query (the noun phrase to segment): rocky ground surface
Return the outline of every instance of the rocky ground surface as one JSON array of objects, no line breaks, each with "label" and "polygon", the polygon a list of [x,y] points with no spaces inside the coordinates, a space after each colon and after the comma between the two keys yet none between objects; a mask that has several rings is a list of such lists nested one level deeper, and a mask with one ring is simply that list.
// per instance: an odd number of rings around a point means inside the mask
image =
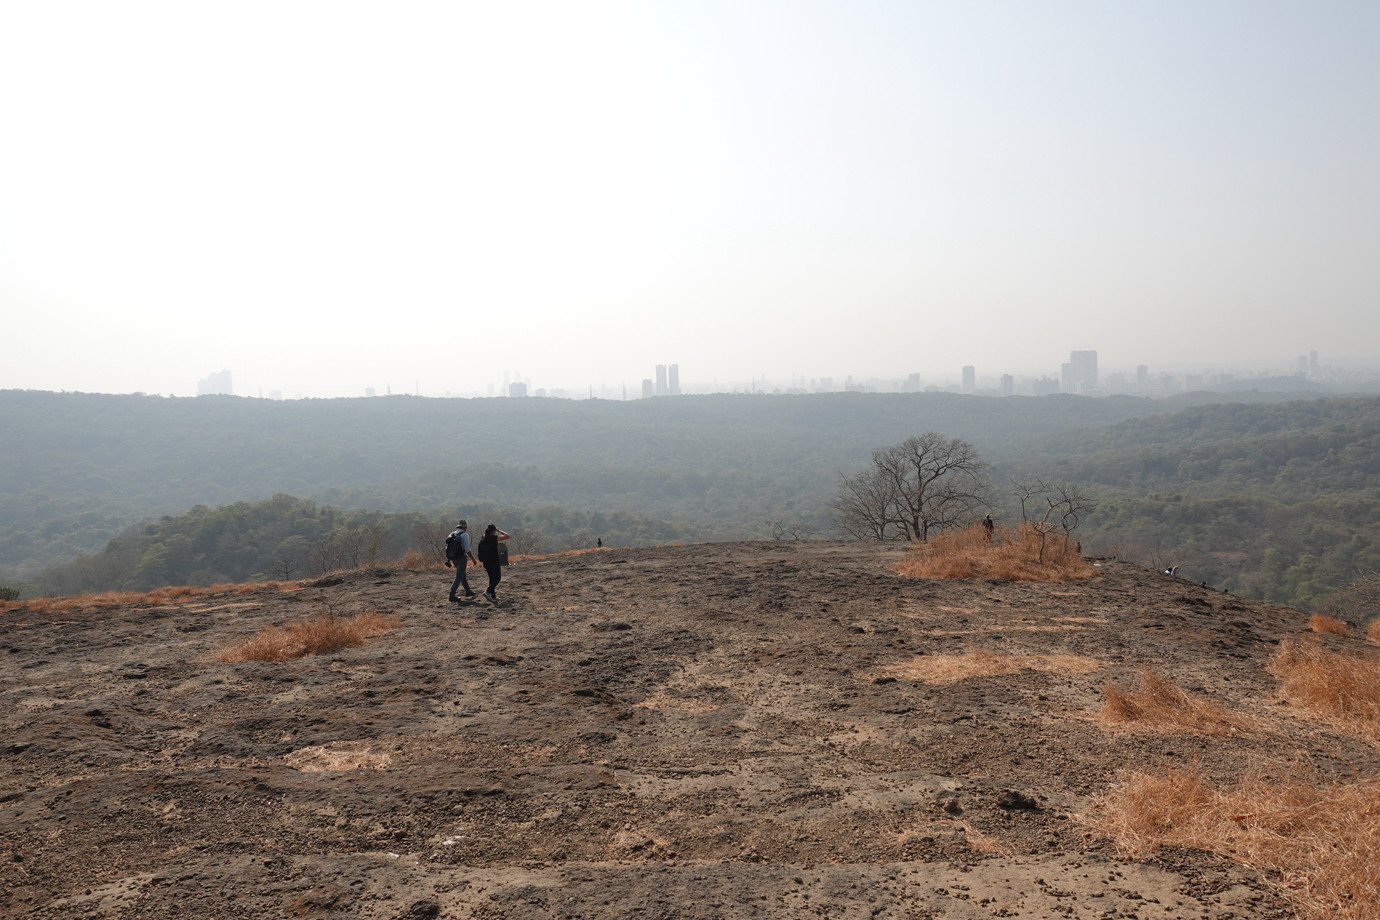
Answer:
[{"label": "rocky ground surface", "polygon": [[[1307,633],[1307,617],[1113,561],[1100,562],[1098,578],[1067,585],[919,580],[893,574],[904,548],[816,542],[619,549],[517,561],[507,569],[498,601],[446,602],[449,570],[369,569],[292,588],[196,595],[164,604],[54,611],[22,606],[0,616],[0,916],[46,918],[723,918],[809,916],[844,918],[1267,918],[1293,915],[1271,879],[1197,850],[1123,854],[1096,827],[1097,801],[1131,769],[1192,761],[1227,782],[1279,737],[1113,732],[1097,719],[1108,682],[1130,687],[1147,665],[1192,693],[1235,709],[1282,717],[1267,663],[1280,639]],[[374,610],[397,616],[401,627],[348,650],[284,663],[218,663],[213,654],[274,623]],[[1325,769],[1374,768],[1374,751],[1301,721],[1292,742]]]}]

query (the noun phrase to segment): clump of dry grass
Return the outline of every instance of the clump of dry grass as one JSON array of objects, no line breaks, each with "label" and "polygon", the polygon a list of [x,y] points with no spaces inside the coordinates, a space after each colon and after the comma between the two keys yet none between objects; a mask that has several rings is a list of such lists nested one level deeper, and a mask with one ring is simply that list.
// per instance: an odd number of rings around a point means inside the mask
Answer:
[{"label": "clump of dry grass", "polygon": [[1220,706],[1193,696],[1147,667],[1140,675],[1138,688],[1130,691],[1123,690],[1109,683],[1105,686],[1106,701],[1097,718],[1105,724],[1115,727],[1154,731],[1186,731],[1210,734],[1233,734],[1251,728],[1250,720],[1232,713]]},{"label": "clump of dry grass", "polygon": [[1102,665],[1094,659],[1071,655],[1021,655],[991,652],[983,649],[971,649],[961,655],[925,655],[889,666],[880,672],[884,676],[942,684],[978,677],[985,677],[1018,673],[1024,670],[1052,673],[1084,673],[1096,670]]},{"label": "clump of dry grass", "polygon": [[1232,791],[1213,790],[1198,769],[1169,768],[1162,774],[1132,773],[1127,780],[1099,803],[1098,822],[1123,848],[1140,853],[1161,845],[1194,848],[1219,854],[1271,875],[1306,916],[1336,920],[1373,920],[1380,908],[1380,780],[1374,778],[1354,783],[1289,781],[1254,770]]},{"label": "clump of dry grass", "polygon": [[1349,636],[1351,632],[1350,626],[1345,622],[1335,617],[1314,613],[1310,619],[1310,629],[1316,633],[1332,634],[1343,636]]},{"label": "clump of dry grass", "polygon": [[294,590],[298,583],[267,582],[263,583],[222,583],[204,587],[182,586],[163,587],[146,592],[122,591],[109,591],[91,594],[35,597],[31,599],[0,603],[0,612],[21,608],[41,612],[52,612],[132,606],[159,606],[183,599],[211,594],[226,593],[249,594],[264,590]]},{"label": "clump of dry grass", "polygon": [[926,542],[914,544],[911,553],[894,567],[898,574],[924,578],[959,579],[999,578],[1020,581],[1045,582],[1066,582],[1086,579],[1096,574],[1096,569],[1082,558],[1074,541],[1062,531],[1042,536],[1033,525],[1027,523],[1016,529],[998,528],[993,542],[989,543],[981,526],[942,532]]},{"label": "clump of dry grass", "polygon": [[1366,630],[1367,636],[1370,641],[1380,643],[1380,620],[1376,620],[1369,623]]},{"label": "clump of dry grass", "polygon": [[398,565],[411,572],[423,571],[437,566],[434,556],[414,547],[409,547],[404,553]]},{"label": "clump of dry grass", "polygon": [[1312,641],[1305,642],[1287,640],[1281,643],[1270,665],[1270,670],[1281,682],[1280,693],[1287,701],[1333,723],[1380,744],[1380,659],[1372,654],[1345,654],[1331,651]]},{"label": "clump of dry grass", "polygon": [[251,638],[216,654],[215,661],[236,662],[253,660],[279,662],[333,652],[340,649],[362,645],[367,639],[400,626],[399,619],[376,611],[369,611],[350,617],[341,617],[331,613],[322,614],[309,620],[290,623],[286,629],[274,626],[267,627]]}]

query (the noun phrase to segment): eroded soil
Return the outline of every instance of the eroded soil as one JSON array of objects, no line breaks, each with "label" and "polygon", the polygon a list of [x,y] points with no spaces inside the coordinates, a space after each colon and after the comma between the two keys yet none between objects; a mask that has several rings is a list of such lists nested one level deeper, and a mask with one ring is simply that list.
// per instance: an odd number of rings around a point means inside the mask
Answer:
[{"label": "eroded soil", "polygon": [[[1285,743],[1322,770],[1376,769],[1374,750],[1283,712],[1266,665],[1279,639],[1307,632],[1307,617],[1108,560],[1097,578],[1071,585],[924,581],[890,572],[903,549],[823,542],[621,549],[515,562],[507,571],[498,602],[447,603],[449,570],[372,569],[286,591],[202,595],[159,606],[51,612],[22,608],[0,616],[0,917],[49,918],[406,918],[1073,917],[1206,918],[1291,916],[1272,880],[1199,851],[1122,855],[1091,821],[1097,799],[1130,770],[1195,761],[1222,783]],[[1284,727],[1230,737],[1111,731],[1096,720],[1108,681],[1130,687],[1146,665],[1193,693]],[[327,612],[388,611],[403,625],[352,650],[285,663],[215,663],[213,654],[261,629]],[[973,649],[994,667],[966,676],[952,669]]]}]

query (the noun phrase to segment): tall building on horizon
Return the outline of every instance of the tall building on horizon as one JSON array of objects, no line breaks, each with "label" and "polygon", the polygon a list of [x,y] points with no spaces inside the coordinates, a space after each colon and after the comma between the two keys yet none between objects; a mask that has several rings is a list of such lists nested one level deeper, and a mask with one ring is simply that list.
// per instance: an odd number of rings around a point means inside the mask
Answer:
[{"label": "tall building on horizon", "polygon": [[1068,363],[1062,365],[1061,388],[1063,392],[1084,395],[1094,395],[1098,387],[1097,352],[1089,348],[1072,350]]},{"label": "tall building on horizon", "polygon": [[668,381],[667,385],[669,395],[680,395],[679,371],[678,364],[672,364],[668,366]]},{"label": "tall building on horizon", "polygon": [[660,396],[668,395],[668,373],[667,366],[663,364],[657,364],[655,370],[655,395]]},{"label": "tall building on horizon", "polygon": [[233,395],[232,388],[231,372],[226,368],[219,372],[213,373],[197,382],[197,395]]}]

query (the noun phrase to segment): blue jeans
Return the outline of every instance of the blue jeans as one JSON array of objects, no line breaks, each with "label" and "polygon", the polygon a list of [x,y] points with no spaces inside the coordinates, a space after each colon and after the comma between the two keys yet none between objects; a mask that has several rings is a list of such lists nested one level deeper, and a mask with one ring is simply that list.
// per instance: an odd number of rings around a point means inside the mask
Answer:
[{"label": "blue jeans", "polygon": [[466,594],[472,593],[467,579],[466,573],[467,559],[463,558],[462,559],[454,560],[453,564],[456,571],[455,578],[450,590],[450,597],[454,598],[457,594],[457,589],[463,587]]}]

